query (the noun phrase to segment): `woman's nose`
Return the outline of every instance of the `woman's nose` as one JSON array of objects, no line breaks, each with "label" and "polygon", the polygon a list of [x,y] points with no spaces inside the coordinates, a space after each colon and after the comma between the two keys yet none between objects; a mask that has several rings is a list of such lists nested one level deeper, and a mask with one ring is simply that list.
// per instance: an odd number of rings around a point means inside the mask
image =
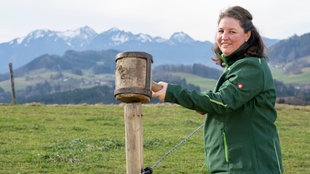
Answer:
[{"label": "woman's nose", "polygon": [[221,39],[224,40],[228,40],[229,38],[228,34],[226,33],[228,32],[223,32],[221,36]]}]

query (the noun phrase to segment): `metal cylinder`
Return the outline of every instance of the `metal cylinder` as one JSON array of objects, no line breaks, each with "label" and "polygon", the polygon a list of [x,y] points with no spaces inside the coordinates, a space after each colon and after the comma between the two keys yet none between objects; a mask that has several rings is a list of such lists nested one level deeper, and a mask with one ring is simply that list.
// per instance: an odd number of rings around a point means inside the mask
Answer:
[{"label": "metal cylinder", "polygon": [[153,59],[150,54],[143,52],[139,52],[134,51],[130,52],[123,52],[116,55],[115,88],[114,95],[116,99],[122,102],[128,103],[139,102],[144,103],[149,102],[152,96],[151,85],[152,82],[151,65],[153,63]]}]

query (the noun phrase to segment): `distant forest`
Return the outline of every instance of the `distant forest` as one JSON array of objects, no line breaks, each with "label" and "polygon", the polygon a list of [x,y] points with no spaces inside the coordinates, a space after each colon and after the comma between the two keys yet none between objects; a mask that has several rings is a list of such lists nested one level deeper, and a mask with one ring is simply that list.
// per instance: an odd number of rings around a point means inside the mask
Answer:
[{"label": "distant forest", "polygon": [[[85,89],[76,89],[68,91],[60,92],[56,91],[61,91],[59,86],[54,86],[48,82],[45,81],[41,83],[34,86],[28,86],[25,90],[17,92],[17,103],[21,104],[24,103],[39,102],[45,104],[83,104],[81,103],[92,104],[100,103],[107,104],[115,104],[120,103],[114,97],[114,86],[108,85],[98,85],[94,87]],[[191,90],[195,90],[200,91],[200,87],[189,83],[183,78],[177,77],[178,76],[169,75],[169,72],[179,72],[188,73],[196,75],[207,78],[216,79],[221,75],[221,71],[217,69],[207,67],[201,64],[196,64],[192,65],[163,65],[156,67],[153,71],[153,80],[158,81],[164,79],[168,82],[178,84],[183,86]],[[277,100],[278,103],[283,103],[303,105],[310,105],[310,90],[306,88],[302,90],[298,89],[292,85],[286,85],[279,81],[275,80],[277,92],[278,99]],[[0,87],[0,103],[10,103],[11,93],[7,92]],[[160,102],[153,98],[150,102],[155,103]]]}]

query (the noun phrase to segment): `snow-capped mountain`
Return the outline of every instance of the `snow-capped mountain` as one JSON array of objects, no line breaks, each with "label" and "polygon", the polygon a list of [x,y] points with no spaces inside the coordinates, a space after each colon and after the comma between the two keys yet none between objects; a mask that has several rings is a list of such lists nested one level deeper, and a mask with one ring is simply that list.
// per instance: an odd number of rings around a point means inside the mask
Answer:
[{"label": "snow-capped mountain", "polygon": [[183,32],[176,32],[168,39],[157,37],[153,37],[147,34],[141,33],[135,34],[131,32],[121,30],[117,28],[112,28],[101,33],[98,33],[88,26],[85,26],[74,30],[60,31],[54,31],[47,29],[42,29],[36,30],[21,38],[16,38],[9,42],[0,43],[0,73],[8,72],[8,63],[13,63],[13,67],[17,68],[44,54],[62,55],[67,50],[74,50],[78,51],[89,50],[101,50],[114,49],[120,51],[144,51],[153,55],[155,64],[164,64],[171,63],[188,64],[197,63],[210,64],[211,50],[211,43],[207,41],[203,42],[193,40],[190,36]]},{"label": "snow-capped mountain", "polygon": [[37,41],[53,42],[57,43],[62,42],[62,44],[66,44],[66,45],[75,49],[76,48],[82,48],[88,44],[92,39],[98,35],[94,30],[87,26],[74,30],[69,30],[62,32],[57,31],[53,31],[46,29],[36,30],[30,33],[26,36],[22,38],[18,38],[8,43],[17,47],[20,46],[24,46],[26,47],[32,44]]}]

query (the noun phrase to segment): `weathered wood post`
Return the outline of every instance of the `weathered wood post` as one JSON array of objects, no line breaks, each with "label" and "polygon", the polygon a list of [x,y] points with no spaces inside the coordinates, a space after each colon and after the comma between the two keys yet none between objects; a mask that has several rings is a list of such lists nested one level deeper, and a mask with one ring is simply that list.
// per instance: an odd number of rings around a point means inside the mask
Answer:
[{"label": "weathered wood post", "polygon": [[16,97],[15,90],[14,79],[13,68],[12,63],[9,63],[10,78],[11,82],[11,87],[12,101],[11,103],[15,105],[16,103]]},{"label": "weathered wood post", "polygon": [[116,57],[115,90],[114,93],[115,98],[120,101],[125,103],[124,110],[125,136],[126,162],[126,168],[127,174],[140,174],[144,167],[143,154],[143,135],[142,116],[142,112],[141,103],[145,103],[150,101],[152,95],[151,88],[152,81],[151,74],[151,66],[153,59],[151,55],[144,52],[122,52],[124,53],[119,53]]},{"label": "weathered wood post", "polygon": [[126,155],[126,168],[127,174],[139,174],[144,167],[143,154],[143,135],[142,118],[141,103],[129,103],[124,105],[124,110],[125,132]]}]

